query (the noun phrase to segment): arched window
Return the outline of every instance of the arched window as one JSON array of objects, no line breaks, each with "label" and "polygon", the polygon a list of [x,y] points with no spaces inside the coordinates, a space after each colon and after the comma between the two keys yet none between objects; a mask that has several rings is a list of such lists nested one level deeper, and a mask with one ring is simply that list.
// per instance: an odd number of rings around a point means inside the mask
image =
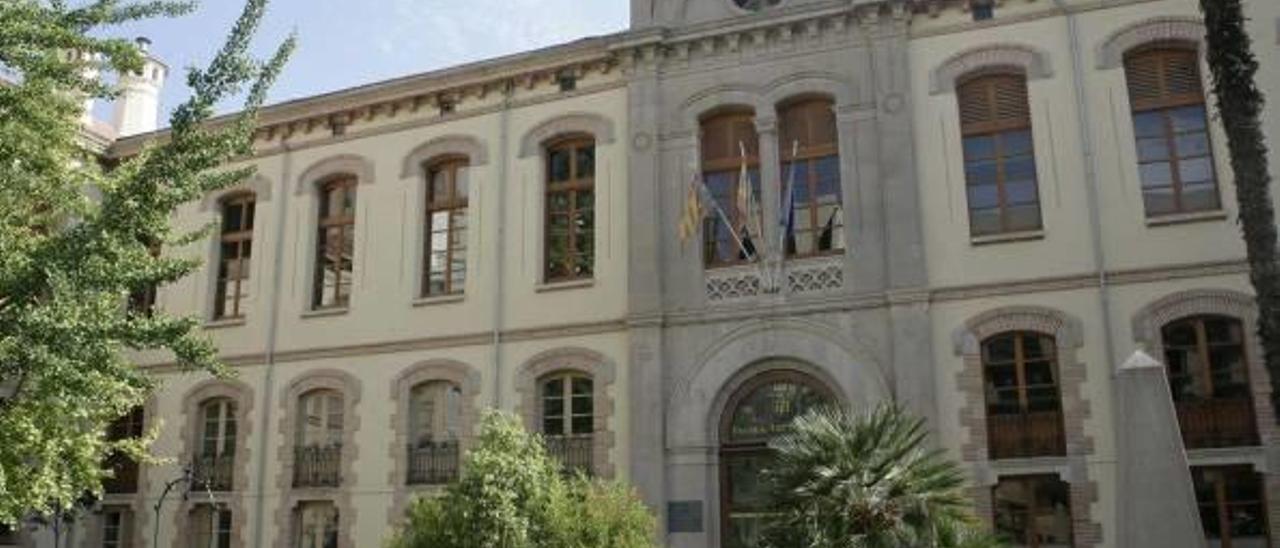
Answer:
[{"label": "arched window", "polygon": [[1014,546],[1030,548],[1055,548],[1072,546],[1072,523],[1069,485],[1053,475],[1022,476],[1002,477],[993,489],[994,530]]},{"label": "arched window", "polygon": [[200,450],[193,463],[193,473],[201,489],[216,491],[229,491],[232,487],[232,479],[235,463],[237,422],[235,402],[228,398],[216,398],[205,401],[200,407]]},{"label": "arched window", "polygon": [[[762,224],[761,211],[757,208],[748,212],[750,201],[742,198],[760,197],[759,147],[753,111],[741,109],[729,109],[714,114],[701,120],[701,167],[703,180],[712,197],[728,217],[742,239],[742,246],[735,240],[730,230],[718,215],[710,215],[703,221],[704,264],[709,267],[727,266],[746,262],[749,254],[755,254],[756,244],[762,237]],[[749,182],[749,190],[743,187],[743,169]]]},{"label": "arched window", "polygon": [[1184,318],[1166,324],[1161,330],[1168,377],[1184,440],[1188,448],[1203,448],[1257,445],[1259,440],[1254,416],[1245,346],[1244,329],[1240,321],[1231,317],[1203,315]]},{"label": "arched window", "polygon": [[463,157],[450,157],[433,162],[427,168],[426,223],[422,296],[427,297],[462,293],[465,287],[466,267],[466,248],[468,193],[468,160]]},{"label": "arched window", "polygon": [[595,170],[595,141],[589,137],[570,137],[553,142],[547,148],[545,227],[545,258],[544,281],[553,282],[592,278],[594,272],[595,202],[594,188]]},{"label": "arched window", "polygon": [[339,176],[321,185],[316,256],[312,305],[314,309],[339,308],[347,306],[349,302],[353,264],[356,196],[357,180],[354,176]]},{"label": "arched window", "polygon": [[299,401],[298,423],[296,427],[294,481],[294,487],[335,486],[340,485],[341,452],[345,419],[344,399],[341,393],[327,389],[318,389],[303,394]]},{"label": "arched window", "polygon": [[1056,344],[1052,337],[1039,333],[1018,331],[1002,333],[988,338],[982,345],[982,359],[985,383],[989,453],[993,459],[1065,455],[1065,443]]},{"label": "arched window", "polygon": [[981,236],[1037,230],[1042,227],[1026,78],[1024,74],[992,73],[969,78],[958,85],[956,91],[959,104],[971,236]]},{"label": "arched window", "polygon": [[447,381],[431,381],[415,385],[410,391],[410,406],[408,417],[409,445],[408,449],[409,461],[407,480],[409,484],[429,484],[446,483],[457,478],[459,457],[459,437],[461,429],[462,393],[459,386]]},{"label": "arched window", "polygon": [[1139,49],[1126,55],[1124,63],[1133,118],[1145,212],[1148,217],[1217,209],[1220,205],[1208,127],[1197,51],[1192,47],[1163,44]]},{"label": "arched window", "polygon": [[758,546],[763,526],[767,517],[776,511],[760,474],[773,458],[767,443],[774,437],[788,431],[791,421],[814,407],[835,402],[829,390],[817,380],[793,370],[779,370],[762,374],[745,383],[728,401],[720,426],[721,533],[723,548],[748,548]]},{"label": "arched window", "polygon": [[784,105],[779,112],[780,125],[779,156],[782,160],[783,187],[782,200],[787,203],[786,192],[790,186],[792,208],[786,243],[788,256],[807,256],[839,251],[844,248],[842,198],[836,123],[832,102],[826,99],[807,99]]},{"label": "arched window", "polygon": [[594,381],[590,376],[575,372],[565,372],[547,376],[540,380],[540,424],[549,452],[563,463],[567,469],[578,470],[588,473],[593,472],[593,462],[595,423]]},{"label": "arched window", "polygon": [[221,226],[219,240],[219,251],[214,314],[214,319],[228,319],[244,317],[244,302],[249,298],[249,281],[255,206],[254,194],[237,194],[221,201]]}]

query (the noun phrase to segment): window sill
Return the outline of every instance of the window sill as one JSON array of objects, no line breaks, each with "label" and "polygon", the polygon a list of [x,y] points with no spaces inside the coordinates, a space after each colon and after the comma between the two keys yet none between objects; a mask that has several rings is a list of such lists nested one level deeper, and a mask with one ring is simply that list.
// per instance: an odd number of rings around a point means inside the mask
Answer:
[{"label": "window sill", "polygon": [[535,292],[539,293],[574,289],[587,288],[594,286],[596,282],[594,278],[581,279],[555,282],[538,284],[535,288]]},{"label": "window sill", "polygon": [[1155,217],[1150,217],[1145,220],[1148,227],[1153,227],[1204,222],[1212,222],[1226,220],[1228,216],[1226,211],[1220,209],[1216,210],[1163,215]]},{"label": "window sill", "polygon": [[416,307],[420,307],[447,304],[462,302],[465,298],[465,293],[452,294],[417,298],[411,302],[411,306]]},{"label": "window sill", "polygon": [[234,318],[228,318],[212,320],[206,322],[203,327],[207,330],[220,329],[244,326],[247,322],[247,320],[244,316]]},{"label": "window sill", "polygon": [[976,236],[970,237],[970,243],[975,246],[1044,239],[1046,233],[1042,230],[1033,230]]},{"label": "window sill", "polygon": [[300,316],[305,319],[310,318],[325,317],[345,315],[349,312],[349,307],[340,307],[306,310]]}]

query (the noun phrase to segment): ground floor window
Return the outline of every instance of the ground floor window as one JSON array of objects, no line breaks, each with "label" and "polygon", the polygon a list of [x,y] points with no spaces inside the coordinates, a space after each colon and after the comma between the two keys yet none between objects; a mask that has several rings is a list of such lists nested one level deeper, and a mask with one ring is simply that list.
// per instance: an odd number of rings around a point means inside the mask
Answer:
[{"label": "ground floor window", "polygon": [[336,548],[338,544],[339,513],[334,503],[327,501],[311,501],[301,503],[296,511],[295,517],[297,525],[295,548]]},{"label": "ground floor window", "polygon": [[232,531],[232,514],[229,509],[209,504],[197,504],[191,512],[191,534],[192,548],[230,548]]},{"label": "ground floor window", "polygon": [[1014,546],[1032,548],[1067,548],[1071,546],[1072,521],[1070,507],[1070,486],[1053,475],[1032,475],[1001,478],[993,490],[994,526],[996,533]]},{"label": "ground floor window", "polygon": [[760,545],[761,534],[776,509],[761,476],[773,457],[767,441],[789,429],[792,419],[817,406],[835,401],[827,387],[816,379],[792,369],[781,369],[762,374],[748,381],[729,399],[721,424],[720,438],[721,532],[723,548],[753,548]]},{"label": "ground floor window", "polygon": [[1231,466],[1192,467],[1192,476],[1203,529],[1211,547],[1234,548],[1261,548],[1269,546],[1267,517],[1263,476],[1253,471],[1250,465]]}]

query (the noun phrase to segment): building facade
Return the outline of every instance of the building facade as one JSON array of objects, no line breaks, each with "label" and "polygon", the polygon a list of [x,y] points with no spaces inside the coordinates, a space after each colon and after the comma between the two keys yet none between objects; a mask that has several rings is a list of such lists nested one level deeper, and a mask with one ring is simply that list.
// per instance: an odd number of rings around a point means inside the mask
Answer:
[{"label": "building facade", "polygon": [[[1120,483],[1115,370],[1139,349],[1164,362],[1190,469],[1189,476],[1205,533],[1214,546],[1273,546],[1280,542],[1280,441],[1261,358],[1225,143],[1203,62],[1203,26],[1192,0],[995,0],[991,2],[868,0],[633,0],[630,31],[286,103],[264,109],[252,158],[256,177],[177,212],[182,227],[217,226],[208,240],[163,252],[203,259],[206,269],[140,302],[199,318],[238,376],[230,381],[177,371],[163,355],[140,357],[165,380],[155,398],[119,426],[123,434],[164,422],[155,452],[173,463],[139,468],[126,463],[105,498],[71,528],[73,546],[367,547],[381,544],[414,496],[431,494],[455,477],[482,408],[517,412],[567,466],[632,482],[660,518],[661,542],[670,547],[750,547],[768,505],[756,481],[768,438],[805,407],[829,401],[857,408],[895,401],[927,419],[935,440],[971,472],[974,506],[997,529],[1026,546],[1118,547],[1127,523]],[[1248,4],[1263,92],[1280,96],[1280,4]],[[679,224],[695,176],[745,236],[741,246],[714,216],[683,236]],[[184,467],[200,490],[152,507]],[[124,157],[163,133],[119,138],[107,153]],[[1280,136],[1280,119],[1267,110],[1263,130]],[[50,546],[42,529],[14,541]],[[737,206],[747,183],[759,206]]]}]

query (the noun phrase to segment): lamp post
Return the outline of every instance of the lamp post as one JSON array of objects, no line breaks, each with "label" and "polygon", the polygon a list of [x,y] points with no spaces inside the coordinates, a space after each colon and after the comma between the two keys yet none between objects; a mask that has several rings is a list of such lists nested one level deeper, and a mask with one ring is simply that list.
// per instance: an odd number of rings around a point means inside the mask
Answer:
[{"label": "lamp post", "polygon": [[[196,479],[191,466],[183,466],[180,476],[166,482],[165,487],[153,507],[154,512],[153,535],[151,548],[159,548],[158,540],[161,518],[160,514],[164,503],[171,492],[180,485],[184,486],[182,493],[182,501],[188,500],[194,483]],[[217,505],[207,481],[205,490],[211,505]]]}]

